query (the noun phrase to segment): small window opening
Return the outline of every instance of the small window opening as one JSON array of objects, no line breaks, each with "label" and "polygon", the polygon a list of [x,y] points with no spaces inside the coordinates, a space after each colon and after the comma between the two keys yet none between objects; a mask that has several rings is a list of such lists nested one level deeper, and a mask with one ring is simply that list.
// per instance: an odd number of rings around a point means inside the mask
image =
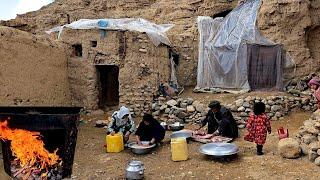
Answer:
[{"label": "small window opening", "polygon": [[72,44],[73,51],[73,55],[78,57],[82,57],[82,45],[80,44],[74,44],[73,46]]},{"label": "small window opening", "polygon": [[91,47],[97,47],[97,41],[91,41]]}]

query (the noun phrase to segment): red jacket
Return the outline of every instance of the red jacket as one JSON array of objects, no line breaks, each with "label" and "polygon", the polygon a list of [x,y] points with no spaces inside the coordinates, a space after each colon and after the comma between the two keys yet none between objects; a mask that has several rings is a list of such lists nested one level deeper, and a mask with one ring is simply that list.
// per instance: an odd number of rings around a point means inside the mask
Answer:
[{"label": "red jacket", "polygon": [[249,134],[252,138],[253,137],[254,142],[259,145],[263,145],[265,143],[267,135],[267,132],[271,132],[271,128],[270,121],[267,115],[265,114],[257,115],[253,115],[255,114],[251,113],[248,119],[246,127],[249,132]]}]

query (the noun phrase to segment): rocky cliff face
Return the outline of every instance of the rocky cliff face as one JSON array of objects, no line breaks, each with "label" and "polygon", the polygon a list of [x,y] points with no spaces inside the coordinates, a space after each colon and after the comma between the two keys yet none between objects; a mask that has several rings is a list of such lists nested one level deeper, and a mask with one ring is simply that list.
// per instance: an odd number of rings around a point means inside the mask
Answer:
[{"label": "rocky cliff face", "polygon": [[[56,0],[55,2],[37,11],[18,16],[15,20],[0,23],[3,25],[14,27],[29,32],[42,34],[47,29],[83,18],[110,18],[141,17],[159,24],[164,23],[172,23],[176,26],[168,33],[173,46],[173,51],[179,53],[179,80],[181,85],[195,85],[196,81],[196,69],[198,54],[198,36],[196,20],[197,16],[209,16],[213,17],[222,12],[230,10],[236,6],[236,2],[229,3],[225,0],[182,0],[178,1],[166,0],[120,0],[116,1],[106,0]],[[316,0],[262,0],[262,5],[259,12],[258,25],[265,36],[275,42],[284,44],[285,48],[297,65],[296,76],[307,74],[314,70],[318,67],[320,60],[320,47],[319,43],[320,39],[317,35],[320,31],[320,2]]]}]

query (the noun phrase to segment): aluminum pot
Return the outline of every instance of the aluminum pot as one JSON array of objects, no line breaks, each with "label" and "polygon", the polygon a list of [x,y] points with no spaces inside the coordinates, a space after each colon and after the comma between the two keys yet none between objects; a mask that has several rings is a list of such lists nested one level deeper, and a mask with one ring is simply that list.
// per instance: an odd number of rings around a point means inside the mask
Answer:
[{"label": "aluminum pot", "polygon": [[135,180],[139,180],[144,178],[144,169],[145,171],[144,165],[141,161],[133,160],[131,161],[130,161],[126,169],[126,179]]},{"label": "aluminum pot", "polygon": [[184,129],[184,124],[176,123],[168,125],[169,129],[172,131],[179,131],[183,129]]}]

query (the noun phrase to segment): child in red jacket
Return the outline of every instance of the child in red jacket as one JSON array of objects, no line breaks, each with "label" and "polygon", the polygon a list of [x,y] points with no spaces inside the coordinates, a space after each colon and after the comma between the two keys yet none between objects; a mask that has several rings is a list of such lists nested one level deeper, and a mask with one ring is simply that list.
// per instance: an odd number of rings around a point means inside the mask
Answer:
[{"label": "child in red jacket", "polygon": [[262,150],[266,140],[267,134],[267,132],[271,133],[271,127],[269,118],[265,113],[265,104],[261,102],[259,102],[254,104],[254,108],[253,113],[251,113],[248,119],[246,127],[249,133],[249,134],[245,136],[245,140],[247,140],[251,142],[255,142],[257,145],[257,155],[263,155],[263,151]]}]

